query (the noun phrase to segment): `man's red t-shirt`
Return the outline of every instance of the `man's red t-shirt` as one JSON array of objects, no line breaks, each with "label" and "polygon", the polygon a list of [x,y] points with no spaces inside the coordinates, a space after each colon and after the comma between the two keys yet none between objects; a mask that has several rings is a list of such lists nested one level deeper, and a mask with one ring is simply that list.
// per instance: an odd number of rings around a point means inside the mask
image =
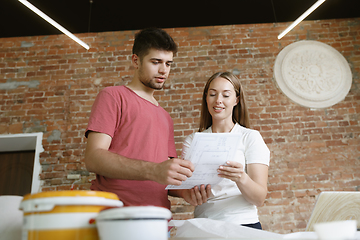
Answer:
[{"label": "man's red t-shirt", "polygon": [[[152,103],[142,98],[130,89],[125,86],[105,87],[98,95],[93,105],[87,129],[85,134],[87,137],[88,131],[93,131],[107,134],[112,137],[112,141],[108,151],[130,158],[159,163],[164,161],[171,157],[177,157],[174,139],[173,122],[170,116],[163,108]],[[143,205],[161,206],[170,209],[170,204],[165,186],[153,181],[141,181],[114,179],[106,177],[100,175],[96,175],[96,179],[92,181],[91,190],[114,192],[126,206]]]}]

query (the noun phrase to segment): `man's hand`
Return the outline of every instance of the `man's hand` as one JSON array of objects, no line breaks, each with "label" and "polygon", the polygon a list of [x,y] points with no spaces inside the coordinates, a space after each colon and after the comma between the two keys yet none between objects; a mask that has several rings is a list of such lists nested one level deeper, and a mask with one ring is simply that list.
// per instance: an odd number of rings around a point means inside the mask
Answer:
[{"label": "man's hand", "polygon": [[168,185],[175,185],[179,186],[184,181],[188,178],[192,176],[192,172],[194,171],[194,165],[189,161],[176,158],[173,158],[157,164],[156,163],[154,175],[155,174],[156,174],[155,179],[155,181],[161,184]]}]

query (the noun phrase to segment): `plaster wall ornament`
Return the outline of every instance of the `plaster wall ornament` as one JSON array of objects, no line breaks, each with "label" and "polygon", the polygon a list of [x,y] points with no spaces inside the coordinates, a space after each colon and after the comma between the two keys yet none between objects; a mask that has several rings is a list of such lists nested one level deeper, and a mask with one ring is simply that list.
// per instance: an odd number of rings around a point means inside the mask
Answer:
[{"label": "plaster wall ornament", "polygon": [[306,107],[313,108],[325,108],[336,104],[344,99],[350,90],[352,82],[352,74],[348,63],[344,57],[335,49],[327,44],[316,41],[305,40],[293,43],[287,46],[280,52],[276,58],[274,68],[274,76],[277,83],[282,92],[294,102]]}]

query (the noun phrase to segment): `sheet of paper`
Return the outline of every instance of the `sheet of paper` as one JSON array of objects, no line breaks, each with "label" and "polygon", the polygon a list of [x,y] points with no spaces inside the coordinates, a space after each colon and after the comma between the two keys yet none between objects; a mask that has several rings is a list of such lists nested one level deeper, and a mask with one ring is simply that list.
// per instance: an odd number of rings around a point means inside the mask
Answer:
[{"label": "sheet of paper", "polygon": [[236,151],[240,138],[240,134],[228,133],[196,133],[185,158],[193,163],[195,167],[192,177],[189,178],[179,186],[169,185],[165,189],[190,189],[196,186],[211,184],[213,186],[220,182],[223,179],[218,176],[217,168],[218,169],[220,165],[225,165],[226,161],[231,161]]}]

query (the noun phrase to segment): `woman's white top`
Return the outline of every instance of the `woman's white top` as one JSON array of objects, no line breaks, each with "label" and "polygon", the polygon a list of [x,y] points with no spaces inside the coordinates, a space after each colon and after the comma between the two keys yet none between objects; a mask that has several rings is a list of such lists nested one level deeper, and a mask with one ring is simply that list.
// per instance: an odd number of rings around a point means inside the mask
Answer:
[{"label": "woman's white top", "polygon": [[[220,220],[240,224],[250,224],[259,222],[259,220],[256,206],[248,202],[243,196],[236,183],[228,179],[223,179],[220,183],[212,187],[211,185],[213,197],[210,197],[207,202],[195,208],[194,216],[197,218],[208,218],[216,220]],[[241,135],[241,139],[237,148],[235,156],[233,160],[241,163],[244,167],[248,164],[259,163],[269,166],[270,158],[270,152],[259,132],[255,130],[246,128],[236,123],[230,133],[236,133]],[[186,156],[186,153],[189,149],[195,134],[195,132],[186,138],[183,144],[182,157]],[[205,133],[212,133],[212,127],[210,127],[203,132]]]}]

